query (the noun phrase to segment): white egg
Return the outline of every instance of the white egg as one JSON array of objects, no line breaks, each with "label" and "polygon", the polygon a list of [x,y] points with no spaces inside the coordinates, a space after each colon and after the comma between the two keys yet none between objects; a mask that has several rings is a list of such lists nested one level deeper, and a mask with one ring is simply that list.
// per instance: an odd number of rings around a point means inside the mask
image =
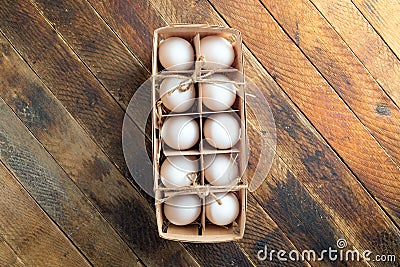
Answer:
[{"label": "white egg", "polygon": [[190,148],[194,146],[198,142],[199,138],[199,125],[193,117],[187,116],[179,116],[175,117],[170,117],[166,119],[164,124],[162,127],[161,136],[165,143],[170,147],[174,149],[181,150],[185,150]]},{"label": "white egg", "polygon": [[240,126],[238,121],[232,114],[226,113],[220,113],[218,114],[214,114],[210,116],[206,120],[204,124],[204,136],[208,143],[218,149],[226,149],[230,148],[235,145],[238,141],[240,137]]},{"label": "white egg", "polygon": [[182,38],[178,37],[170,37],[160,42],[159,47],[158,53],[160,62],[163,67],[168,70],[186,70],[190,69],[193,65],[194,57],[194,51],[192,45],[186,40]]},{"label": "white egg", "polygon": [[[216,111],[220,111],[225,110],[229,108],[234,104],[236,97],[236,88],[234,84],[230,83],[200,83],[199,86],[202,93],[202,100],[204,105],[211,110]],[[224,75],[220,74],[216,74],[209,77],[211,79],[218,81],[230,81],[230,79]]]},{"label": "white egg", "polygon": [[203,57],[207,63],[203,66],[210,69],[217,68],[227,68],[231,66],[234,61],[235,57],[235,53],[233,48],[230,42],[226,39],[222,37],[216,36],[206,36],[200,40],[200,52]]},{"label": "white egg", "polygon": [[183,85],[186,86],[184,92],[177,87],[187,80],[179,78],[165,78],[160,85],[160,92],[161,100],[165,107],[171,111],[176,112],[182,112],[186,111],[192,107],[194,103],[195,99],[195,92],[193,84]]},{"label": "white egg", "polygon": [[239,213],[239,202],[236,196],[232,193],[215,193],[216,197],[220,200],[220,204],[212,198],[214,197],[210,195],[207,199],[206,212],[206,216],[210,222],[214,224],[223,226],[232,223],[237,217]]},{"label": "white egg", "polygon": [[179,225],[186,225],[191,223],[196,220],[199,216],[201,212],[201,203],[200,198],[196,195],[181,195],[177,196],[174,196],[166,200],[164,207],[164,212],[165,216],[172,224]]},{"label": "white egg", "polygon": [[237,179],[239,174],[238,164],[230,154],[219,154],[215,155],[208,155],[204,157],[204,169],[205,167],[204,174],[206,179],[211,185],[220,186],[224,186],[233,185],[237,183]]},{"label": "white egg", "polygon": [[192,156],[174,156],[172,157],[167,157],[163,163],[160,170],[160,174],[162,183],[167,187],[175,187],[188,186],[192,184],[192,179],[196,177],[190,177],[196,175],[199,170],[198,162],[196,157]]}]

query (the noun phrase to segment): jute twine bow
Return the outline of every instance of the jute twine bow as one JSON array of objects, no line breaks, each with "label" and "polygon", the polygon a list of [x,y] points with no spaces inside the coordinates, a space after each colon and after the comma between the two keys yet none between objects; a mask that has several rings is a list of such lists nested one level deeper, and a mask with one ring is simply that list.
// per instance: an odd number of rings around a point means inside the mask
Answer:
[{"label": "jute twine bow", "polygon": [[191,89],[194,83],[198,82],[205,83],[218,83],[216,84],[230,83],[236,85],[244,85],[244,82],[233,81],[231,80],[228,81],[224,80],[208,79],[206,78],[222,70],[220,69],[215,69],[211,70],[204,74],[200,74],[202,69],[206,63],[204,56],[199,56],[198,61],[195,62],[195,69],[192,75],[190,77],[180,74],[158,74],[157,76],[161,78],[179,78],[184,80],[180,84],[174,88],[166,93],[171,96],[175,91],[185,92]]},{"label": "jute twine bow", "polygon": [[[215,190],[220,192],[214,192],[210,191],[211,185],[207,184],[208,185],[202,185],[196,184],[196,185],[181,187],[180,186],[179,191],[174,192],[170,192],[168,196],[165,197],[160,199],[156,199],[156,204],[161,204],[176,196],[182,195],[193,194],[197,194],[201,199],[211,196],[219,205],[223,205],[221,199],[217,197],[216,193],[223,192],[227,192],[226,188],[222,188]],[[234,186],[235,189],[243,188],[245,186],[240,185],[238,186]]]}]

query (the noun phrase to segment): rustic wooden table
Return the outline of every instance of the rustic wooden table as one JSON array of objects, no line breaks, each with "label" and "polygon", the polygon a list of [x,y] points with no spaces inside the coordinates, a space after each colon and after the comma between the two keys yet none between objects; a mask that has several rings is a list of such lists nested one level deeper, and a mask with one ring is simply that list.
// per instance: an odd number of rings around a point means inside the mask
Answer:
[{"label": "rustic wooden table", "polygon": [[[188,0],[0,0],[0,266],[7,266],[228,266],[272,265],[277,266],[400,266],[400,145],[400,2],[396,0],[250,0],[246,1]],[[138,161],[136,173],[129,174],[122,152],[121,133],[124,112],[134,92],[150,75],[153,30],[171,23],[203,23],[235,27],[243,34],[246,73],[262,90],[272,109],[276,123],[277,137],[276,157],[263,185],[248,197],[248,216],[245,235],[241,241],[215,244],[180,243],[159,239],[156,227],[153,200],[138,188],[132,177],[143,175],[152,167]],[[279,261],[275,253],[271,261],[259,259],[256,253],[266,247],[276,250],[321,250],[337,247],[337,239],[346,239],[348,249],[371,250],[373,255],[396,255],[397,262],[364,261],[360,262],[332,261],[325,257],[323,261]],[[132,128],[132,133],[142,140],[144,133],[137,128]]]}]

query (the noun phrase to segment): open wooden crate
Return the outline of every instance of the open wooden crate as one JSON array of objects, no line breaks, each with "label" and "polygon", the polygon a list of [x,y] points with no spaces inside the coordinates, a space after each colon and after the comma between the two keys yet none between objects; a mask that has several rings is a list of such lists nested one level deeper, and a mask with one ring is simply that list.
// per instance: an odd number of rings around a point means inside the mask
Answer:
[{"label": "open wooden crate", "polygon": [[[153,65],[152,69],[153,81],[152,88],[153,106],[152,121],[154,184],[158,230],[161,237],[173,240],[195,242],[219,242],[235,240],[243,237],[245,227],[247,198],[247,181],[245,172],[247,163],[246,156],[247,151],[245,105],[245,92],[243,66],[242,43],[240,32],[234,29],[207,25],[173,25],[155,30],[153,48]],[[235,51],[235,59],[232,68],[213,70],[217,73],[224,74],[237,83],[237,96],[232,108],[226,111],[211,111],[203,106],[201,92],[198,87],[202,83],[196,79],[211,71],[204,68],[200,58],[200,39],[209,35],[215,35],[223,37],[230,41]],[[196,101],[191,109],[183,113],[170,113],[162,108],[159,92],[159,83],[166,77],[177,74],[195,78]],[[161,182],[159,173],[161,163],[166,157],[177,155],[190,155],[198,157],[200,164],[200,183],[195,188],[191,186],[176,188],[166,188]],[[190,149],[181,151],[175,150],[163,144],[160,135],[160,127],[167,117],[185,115],[193,116],[200,126],[200,140],[197,145]],[[236,145],[229,149],[222,150],[214,148],[203,139],[203,120],[212,114],[226,112],[234,113],[240,122],[240,139]],[[168,71],[163,69],[158,59],[158,48],[160,41],[173,36],[184,38],[191,43],[194,48],[196,61],[192,69],[185,71]],[[168,222],[163,213],[163,202],[168,196],[177,192],[181,194],[198,194],[202,201],[202,212],[198,219],[191,224],[183,226],[177,226]],[[203,171],[204,161],[204,156],[214,154],[234,154],[238,164],[240,176],[237,185],[231,186],[212,186],[205,180]],[[214,225],[205,218],[205,199],[210,192],[233,192],[238,197],[240,208],[239,215],[233,224],[225,226]]]}]

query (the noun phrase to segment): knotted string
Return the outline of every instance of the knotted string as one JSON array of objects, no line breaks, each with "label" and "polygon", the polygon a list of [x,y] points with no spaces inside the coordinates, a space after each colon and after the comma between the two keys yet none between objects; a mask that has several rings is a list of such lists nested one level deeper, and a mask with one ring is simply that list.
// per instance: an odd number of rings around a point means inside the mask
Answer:
[{"label": "knotted string", "polygon": [[168,95],[172,95],[176,91],[185,92],[191,89],[193,84],[198,82],[205,83],[212,83],[221,84],[228,83],[236,85],[243,85],[246,83],[235,81],[230,80],[228,81],[224,80],[208,79],[206,78],[208,77],[216,73],[216,72],[223,71],[223,69],[214,69],[207,72],[208,73],[201,74],[201,71],[204,66],[206,62],[204,56],[199,56],[198,60],[195,64],[195,69],[192,75],[188,77],[188,76],[180,74],[157,74],[158,77],[163,78],[175,78],[184,79],[179,84],[179,85],[172,89],[173,90],[168,91]]},{"label": "knotted string", "polygon": [[160,199],[156,199],[156,204],[161,204],[165,202],[169,199],[179,195],[196,194],[202,199],[211,196],[217,203],[221,205],[222,201],[216,196],[216,193],[225,193],[229,191],[237,191],[244,188],[246,188],[249,186],[246,184],[236,185],[228,188],[225,186],[212,186],[209,184],[203,185],[195,184],[197,185],[186,186],[175,188],[159,188],[158,190],[162,191],[173,190],[178,190],[174,192],[168,192],[168,196],[166,196]]}]

